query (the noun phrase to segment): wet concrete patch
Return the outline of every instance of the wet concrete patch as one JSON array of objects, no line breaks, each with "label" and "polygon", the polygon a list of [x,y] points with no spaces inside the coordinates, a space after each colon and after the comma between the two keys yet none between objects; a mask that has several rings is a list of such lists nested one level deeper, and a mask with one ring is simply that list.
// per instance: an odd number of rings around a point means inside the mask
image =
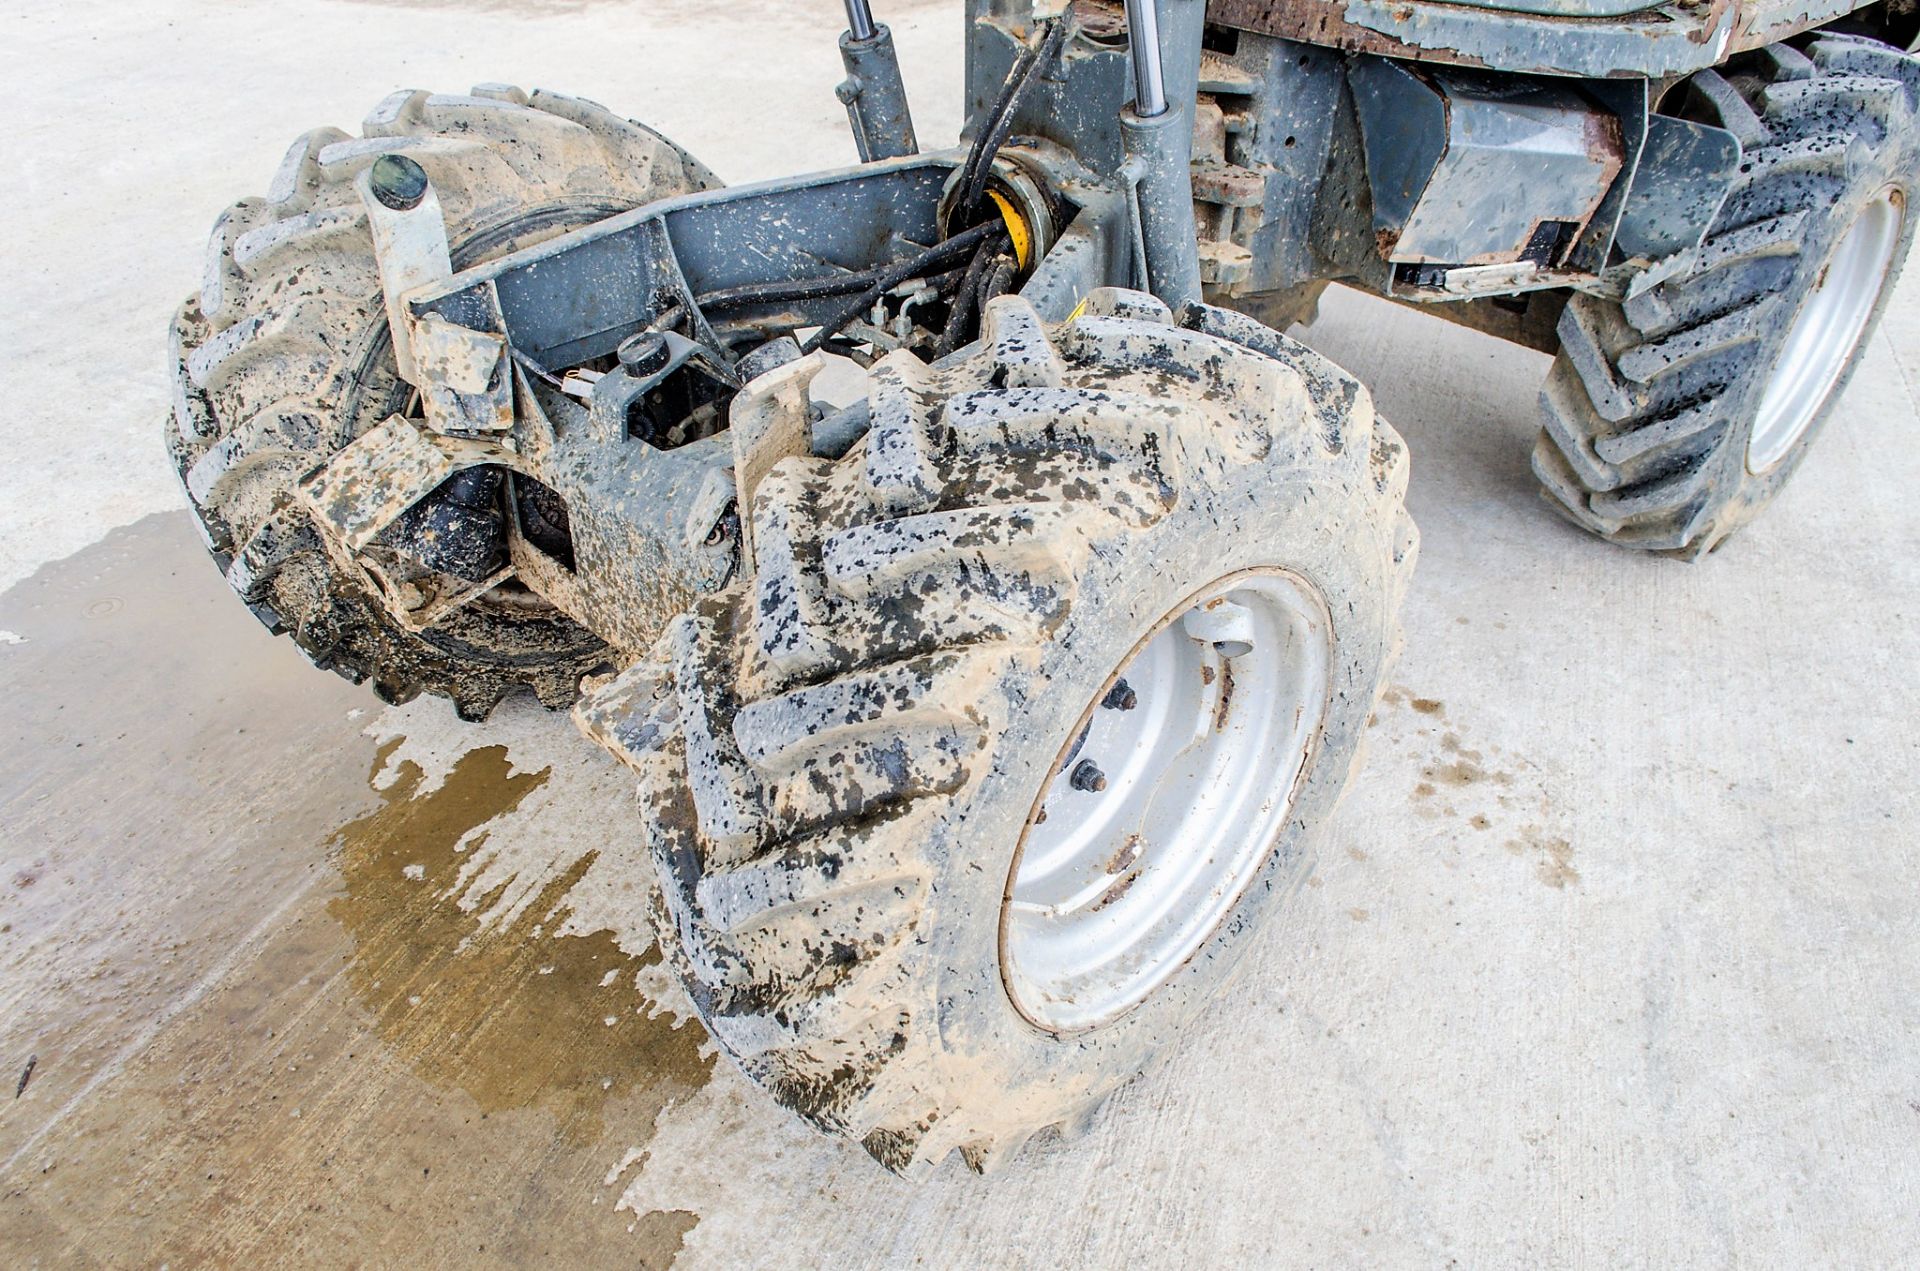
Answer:
[{"label": "wet concrete patch", "polygon": [[[568,914],[566,895],[593,862],[590,855],[543,883],[538,898],[503,928],[484,928],[478,913],[454,903],[463,856],[483,846],[486,823],[514,811],[550,772],[515,772],[504,747],[495,744],[463,754],[441,782],[423,793],[423,770],[403,759],[377,810],[342,827],[332,841],[344,890],[326,906],[354,940],[348,979],[396,1055],[434,1084],[464,1090],[485,1112],[536,1105],[553,1110],[567,1139],[583,1146],[598,1139],[606,1103],[644,1088],[651,1103],[664,1104],[704,1085],[714,1059],[701,1056],[702,1030],[645,1011],[634,981],[658,956],[625,954],[607,932],[554,938]],[[378,778],[397,741],[384,746],[373,773]]]},{"label": "wet concrete patch", "polygon": [[[663,1108],[701,1088],[712,1070],[699,1029],[651,1001],[660,970],[630,932],[566,935],[568,891],[592,856],[534,879],[531,899],[489,925],[486,903],[461,904],[462,864],[505,826],[524,839],[633,838],[632,828],[597,804],[567,812],[547,802],[551,763],[516,761],[500,727],[469,730],[443,772],[377,754],[366,727],[386,715],[366,691],[314,670],[234,603],[182,513],[150,518],[0,595],[0,679],[9,762],[0,768],[0,1071],[20,1096],[0,1099],[0,1264],[377,1265],[669,1265],[699,1218],[692,1212],[618,1213],[603,1180],[624,1147],[647,1143]],[[583,755],[593,755],[562,717],[541,717]],[[451,709],[421,702],[407,718],[430,721]]]},{"label": "wet concrete patch", "polygon": [[0,966],[0,1068],[19,1072],[30,1055],[38,1057],[31,1082],[0,1116],[0,1168],[12,1162],[56,1125],[68,1103],[136,1054],[141,1039],[219,972],[224,960],[261,938],[261,920],[316,883],[314,845],[370,801],[362,776],[372,747],[350,714],[377,706],[343,680],[311,671],[290,644],[270,636],[230,595],[183,512],[148,517],[66,560],[49,565],[0,596],[0,627],[13,638],[0,649],[0,749]]}]

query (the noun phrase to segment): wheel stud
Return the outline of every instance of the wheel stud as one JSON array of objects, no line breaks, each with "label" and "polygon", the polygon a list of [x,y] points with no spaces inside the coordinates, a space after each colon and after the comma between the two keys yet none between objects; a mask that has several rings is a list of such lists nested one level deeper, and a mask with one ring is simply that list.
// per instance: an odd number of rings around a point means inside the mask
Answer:
[{"label": "wheel stud", "polygon": [[1083,759],[1074,768],[1069,779],[1070,784],[1074,789],[1086,792],[1101,792],[1107,787],[1107,780],[1100,768],[1091,759]]},{"label": "wheel stud", "polygon": [[1099,704],[1104,709],[1126,711],[1132,711],[1138,704],[1138,695],[1125,679],[1118,679]]}]

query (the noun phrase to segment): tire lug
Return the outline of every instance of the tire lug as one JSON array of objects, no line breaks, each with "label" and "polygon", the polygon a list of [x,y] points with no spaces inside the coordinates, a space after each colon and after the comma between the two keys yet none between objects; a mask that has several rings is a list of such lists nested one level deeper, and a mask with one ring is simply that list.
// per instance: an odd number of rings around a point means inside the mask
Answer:
[{"label": "tire lug", "polygon": [[1107,780],[1105,775],[1092,759],[1083,759],[1074,768],[1069,779],[1070,785],[1075,789],[1086,792],[1101,792],[1107,787]]}]

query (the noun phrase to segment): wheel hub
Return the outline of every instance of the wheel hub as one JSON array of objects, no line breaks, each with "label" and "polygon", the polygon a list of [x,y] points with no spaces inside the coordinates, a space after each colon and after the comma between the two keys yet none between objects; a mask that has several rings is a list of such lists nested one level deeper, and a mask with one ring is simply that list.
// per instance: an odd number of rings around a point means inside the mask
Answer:
[{"label": "wheel hub", "polygon": [[1331,626],[1325,602],[1306,580],[1284,571],[1245,572],[1218,580],[1170,612],[1144,637],[1082,715],[1029,818],[1010,877],[1001,926],[1001,968],[1010,997],[1030,1022],[1055,1033],[1092,1028],[1121,1016],[1161,986],[1214,934],[1269,856],[1317,746],[1331,686]]},{"label": "wheel hub", "polygon": [[1748,442],[1746,464],[1751,474],[1763,475],[1783,461],[1816,418],[1851,360],[1892,270],[1904,220],[1904,200],[1899,190],[1888,186],[1866,205],[1835,249],[1792,327],[1767,385]]}]

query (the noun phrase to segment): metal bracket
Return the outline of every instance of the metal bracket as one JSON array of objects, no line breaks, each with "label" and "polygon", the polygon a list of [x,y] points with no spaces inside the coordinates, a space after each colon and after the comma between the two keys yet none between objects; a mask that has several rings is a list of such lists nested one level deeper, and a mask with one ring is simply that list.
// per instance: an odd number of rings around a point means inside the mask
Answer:
[{"label": "metal bracket", "polygon": [[422,393],[422,406],[430,425],[440,432],[452,434],[505,432],[512,428],[515,420],[510,355],[505,335],[471,329],[430,311],[413,323],[409,338],[418,377],[413,381]]},{"label": "metal bracket", "polygon": [[366,209],[396,357],[402,378],[418,386],[421,374],[414,358],[411,321],[403,298],[414,289],[447,282],[453,274],[445,224],[439,200],[420,164],[402,155],[382,155],[359,176],[355,186]]},{"label": "metal bracket", "polygon": [[437,195],[421,166],[404,155],[382,156],[357,178],[356,186],[368,216],[396,360],[401,377],[421,390],[423,410],[432,428],[451,435],[510,431],[514,422],[511,362],[497,297],[489,288],[480,298],[490,330],[478,330],[430,312],[417,317],[407,298],[423,289],[444,287],[453,276],[444,218]]},{"label": "metal bracket", "polygon": [[462,469],[485,465],[519,466],[519,456],[510,444],[445,436],[422,426],[419,422],[396,414],[362,435],[301,482],[301,497],[313,514],[350,551],[359,552],[399,516]]},{"label": "metal bracket", "polygon": [[777,367],[748,384],[732,403],[729,434],[732,441],[737,504],[740,511],[740,572],[749,573],[755,568],[751,523],[754,491],[773,466],[782,458],[810,453],[809,385],[826,366],[824,355],[816,352]]}]

